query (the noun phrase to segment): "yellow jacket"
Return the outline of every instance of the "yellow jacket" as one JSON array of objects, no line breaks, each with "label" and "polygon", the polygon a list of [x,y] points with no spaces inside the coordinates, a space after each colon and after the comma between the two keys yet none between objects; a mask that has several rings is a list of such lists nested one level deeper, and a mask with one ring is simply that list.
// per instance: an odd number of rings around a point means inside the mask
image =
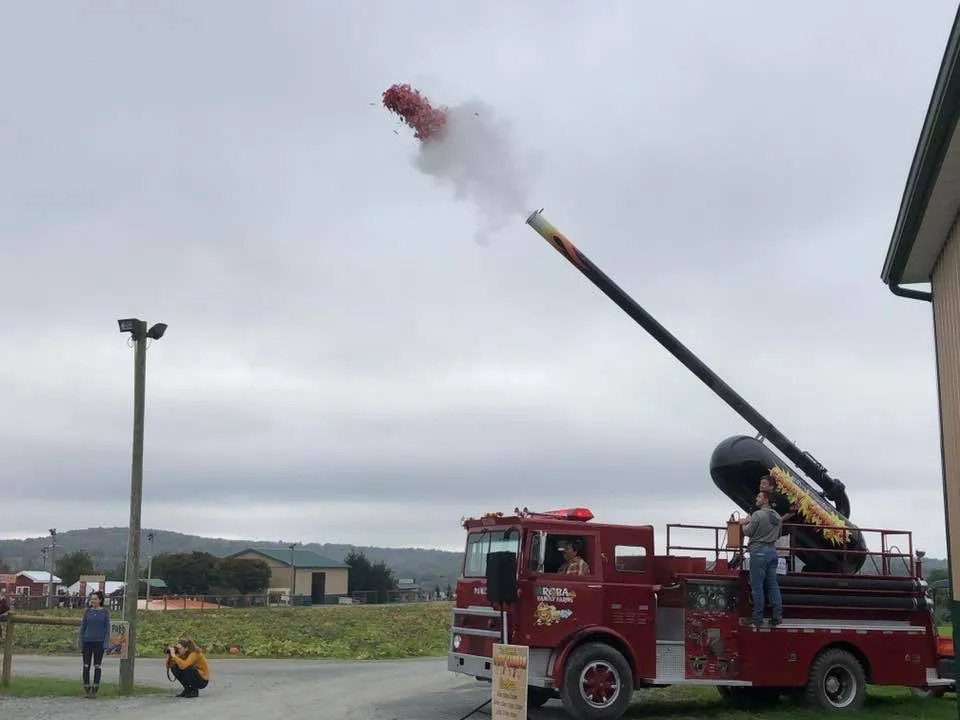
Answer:
[{"label": "yellow jacket", "polygon": [[193,651],[189,653],[185,658],[175,655],[169,656],[167,662],[168,666],[175,664],[182,670],[195,665],[197,671],[201,678],[209,681],[210,677],[209,668],[205,658],[202,653]]}]

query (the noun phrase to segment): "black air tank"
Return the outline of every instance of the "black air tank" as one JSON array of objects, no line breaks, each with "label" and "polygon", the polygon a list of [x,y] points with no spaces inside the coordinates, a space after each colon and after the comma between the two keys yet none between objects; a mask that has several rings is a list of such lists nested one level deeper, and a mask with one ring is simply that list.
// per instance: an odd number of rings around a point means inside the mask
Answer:
[{"label": "black air tank", "polygon": [[[866,547],[861,531],[844,516],[794,470],[756,438],[748,436],[735,436],[726,439],[715,448],[710,459],[710,473],[715,485],[745,513],[753,512],[761,477],[778,467],[783,473],[783,480],[778,484],[772,500],[775,509],[783,514],[794,504],[799,512],[787,522],[803,525],[792,528],[795,556],[802,561],[806,572],[854,573],[860,570],[866,559]],[[836,530],[848,530],[844,544],[844,535]],[[828,550],[831,552],[814,552],[810,550]],[[844,547],[852,553],[843,553]]]}]

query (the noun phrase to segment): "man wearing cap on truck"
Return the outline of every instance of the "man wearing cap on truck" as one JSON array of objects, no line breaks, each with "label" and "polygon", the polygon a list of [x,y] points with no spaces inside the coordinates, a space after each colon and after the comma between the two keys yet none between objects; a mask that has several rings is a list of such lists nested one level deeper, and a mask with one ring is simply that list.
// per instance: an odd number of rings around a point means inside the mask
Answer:
[{"label": "man wearing cap on truck", "polygon": [[781,516],[782,523],[790,522],[796,513],[796,507],[790,503],[785,496],[776,490],[775,483],[768,473],[760,478],[759,490],[767,493],[770,500],[770,504]]},{"label": "man wearing cap on truck", "polygon": [[[785,495],[777,490],[775,481],[771,478],[769,474],[765,474],[760,480],[759,490],[767,492],[771,506],[781,517],[782,524],[793,523],[796,515],[797,506],[789,501]],[[794,565],[798,561],[791,556],[792,536],[792,528],[782,528],[780,537],[775,544],[778,549],[778,554],[784,559],[787,564]]]},{"label": "man wearing cap on truck", "polygon": [[771,626],[782,623],[782,604],[777,575],[779,556],[775,545],[781,534],[782,521],[779,513],[771,507],[768,493],[760,490],[756,497],[756,510],[749,516],[740,519],[744,534],[750,539],[746,549],[750,556],[749,570],[752,598],[752,616],[748,624],[758,625],[762,624],[766,599],[772,607]]}]

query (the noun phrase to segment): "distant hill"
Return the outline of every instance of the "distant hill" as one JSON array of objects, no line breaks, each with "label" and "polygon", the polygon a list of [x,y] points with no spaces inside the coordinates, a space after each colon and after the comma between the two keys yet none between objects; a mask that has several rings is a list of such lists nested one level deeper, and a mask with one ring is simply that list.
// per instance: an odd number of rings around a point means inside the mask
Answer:
[{"label": "distant hill", "polygon": [[[439,585],[444,588],[455,583],[463,558],[462,553],[419,548],[387,548],[332,544],[306,543],[301,548],[313,551],[336,560],[341,560],[353,550],[362,551],[371,561],[384,561],[398,578],[412,578],[429,590]],[[92,528],[60,532],[57,536],[57,555],[83,549],[92,557],[96,566],[105,571],[113,569],[125,561],[127,528]],[[276,543],[260,540],[230,540],[177,533],[162,530],[144,529],[140,556],[145,566],[149,550],[146,541],[147,533],[152,531],[154,535],[154,554],[196,551],[206,552],[219,556],[228,555],[254,545],[269,546]],[[13,570],[41,569],[43,564],[41,549],[50,543],[49,536],[19,540],[0,540],[0,559]]]}]

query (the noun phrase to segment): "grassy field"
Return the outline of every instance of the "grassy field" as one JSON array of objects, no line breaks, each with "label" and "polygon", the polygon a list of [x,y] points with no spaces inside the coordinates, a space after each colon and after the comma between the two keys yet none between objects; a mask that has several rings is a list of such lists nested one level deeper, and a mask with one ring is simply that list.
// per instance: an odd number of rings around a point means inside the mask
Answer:
[{"label": "grassy field", "polygon": [[[388,659],[445,655],[452,603],[439,602],[373,606],[334,606],[139,612],[137,650],[140,656],[160,656],[167,645],[184,636],[191,637],[212,657],[223,655],[258,658]],[[76,653],[76,628],[17,624],[14,631],[15,652],[47,654]],[[29,614],[80,617],[81,610],[49,610]]]},{"label": "grassy field", "polygon": [[[15,676],[11,678],[9,687],[5,688],[0,687],[0,696],[31,697],[84,697],[82,684],[76,680],[32,677],[19,677]],[[118,687],[117,683],[102,683],[99,689],[97,699],[102,698],[119,697]],[[169,693],[169,689],[149,686],[134,686],[134,695],[144,695]]]},{"label": "grassy field", "polygon": [[[294,607],[139,612],[137,651],[140,656],[160,656],[167,645],[183,636],[192,637],[211,657],[226,656],[261,658],[393,659],[445,655],[447,646],[451,602],[435,602],[390,605]],[[15,628],[15,651],[23,653],[59,654],[76,652],[76,628],[17,624]],[[79,618],[81,610],[45,610],[30,614]],[[950,626],[940,628],[941,634],[950,635]]]}]

